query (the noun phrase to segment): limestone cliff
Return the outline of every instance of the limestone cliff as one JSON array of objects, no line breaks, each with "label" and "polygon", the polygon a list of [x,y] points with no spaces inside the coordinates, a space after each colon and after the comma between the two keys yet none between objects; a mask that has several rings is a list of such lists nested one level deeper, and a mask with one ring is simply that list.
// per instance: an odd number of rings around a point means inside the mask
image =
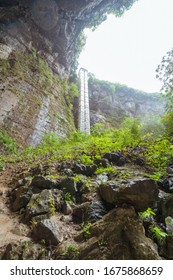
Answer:
[{"label": "limestone cliff", "polygon": [[[1,81],[0,104],[1,102],[0,129],[5,129],[13,137],[23,144],[26,143],[37,144],[45,133],[53,131],[61,135],[66,135],[74,129],[74,123],[70,107],[66,99],[68,93],[68,89],[64,87],[62,83],[54,83],[54,78],[45,71],[42,71],[46,62],[50,67],[49,72],[56,73],[60,79],[68,78],[71,71],[75,68],[76,58],[80,49],[79,35],[85,26],[90,25],[97,25],[106,18],[106,13],[112,11],[120,14],[131,6],[135,0],[126,1],[122,0],[101,0],[97,1],[93,0],[74,0],[70,1],[66,0],[0,0],[0,61]],[[50,86],[47,75],[49,76],[49,80],[53,81]]]},{"label": "limestone cliff", "polygon": [[154,116],[159,118],[159,116],[163,114],[165,105],[164,101],[159,93],[151,93],[151,94],[130,88],[125,85],[98,80],[91,75],[89,79],[89,89],[91,117],[91,124],[98,123],[104,123],[108,125],[117,125],[126,117],[138,118],[142,120],[149,117],[149,118]]}]

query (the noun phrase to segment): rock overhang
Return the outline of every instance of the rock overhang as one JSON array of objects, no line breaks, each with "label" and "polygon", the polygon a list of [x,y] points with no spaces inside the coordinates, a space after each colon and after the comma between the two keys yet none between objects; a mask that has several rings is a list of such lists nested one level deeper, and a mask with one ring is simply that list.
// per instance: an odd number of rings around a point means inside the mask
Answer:
[{"label": "rock overhang", "polygon": [[[24,1],[20,0],[10,1],[0,0],[0,6],[1,13],[0,20],[0,25],[2,30],[0,33],[0,42],[6,43],[9,47],[10,42],[15,50],[16,44],[19,49],[21,44],[30,49],[33,47],[40,51],[40,52],[56,72],[62,76],[68,75],[70,72],[75,60],[76,45],[76,41],[81,31],[87,26],[97,25],[106,19],[105,14],[116,10],[120,14],[125,10],[131,7],[131,6],[136,0],[101,0],[97,1],[93,0],[86,1],[78,0],[66,1],[58,0],[28,0]],[[19,41],[19,43],[12,43],[13,39]]]}]

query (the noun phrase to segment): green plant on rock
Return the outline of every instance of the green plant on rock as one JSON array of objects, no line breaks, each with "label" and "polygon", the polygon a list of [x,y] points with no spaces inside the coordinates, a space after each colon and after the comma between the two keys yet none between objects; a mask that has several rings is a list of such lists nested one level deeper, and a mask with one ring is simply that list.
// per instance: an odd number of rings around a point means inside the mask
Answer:
[{"label": "green plant on rock", "polygon": [[24,241],[22,244],[22,246],[24,249],[28,249],[30,244],[29,241]]},{"label": "green plant on rock", "polygon": [[95,162],[91,159],[91,156],[84,154],[81,156],[80,157],[80,162],[83,164],[87,165],[91,165]]},{"label": "green plant on rock", "polygon": [[52,174],[44,176],[49,179],[57,179],[57,175],[53,175]]},{"label": "green plant on rock", "polygon": [[77,85],[75,83],[71,83],[67,88],[65,98],[66,96],[66,99],[68,103],[68,104],[72,104],[74,100],[74,98],[79,96],[79,91]]},{"label": "green plant on rock", "polygon": [[53,196],[49,196],[48,206],[49,208],[49,213],[54,214],[56,211],[54,197]]},{"label": "green plant on rock", "polygon": [[0,62],[1,73],[4,75],[7,75],[10,68],[9,61],[6,59],[1,59]]},{"label": "green plant on rock", "polygon": [[139,216],[145,221],[151,221],[154,216],[156,215],[154,211],[150,208],[149,207],[146,211],[140,212],[139,211]]},{"label": "green plant on rock", "polygon": [[2,151],[5,150],[3,151],[11,152],[15,153],[17,150],[18,146],[15,140],[10,137],[7,133],[6,131],[2,130],[0,130],[0,146],[2,147]]},{"label": "green plant on rock", "polygon": [[42,199],[43,198],[39,197],[35,199],[32,204],[32,207],[38,207],[36,206],[40,205],[41,201],[42,203]]},{"label": "green plant on rock", "polygon": [[41,239],[41,244],[44,246],[46,243],[45,239]]},{"label": "green plant on rock", "polygon": [[71,202],[72,200],[72,195],[68,192],[66,192],[63,197],[64,199],[64,201]]},{"label": "green plant on rock", "polygon": [[98,244],[100,248],[105,247],[108,245],[108,241],[105,239],[103,238],[99,240],[98,243]]},{"label": "green plant on rock", "polygon": [[166,173],[165,171],[157,171],[151,174],[145,174],[146,177],[154,179],[156,181],[157,181],[162,177],[167,174]]},{"label": "green plant on rock", "polygon": [[164,167],[168,164],[173,156],[173,147],[172,142],[165,138],[158,138],[152,143],[146,143],[146,149],[145,153],[146,163],[150,165],[158,171],[162,171]]},{"label": "green plant on rock", "polygon": [[103,173],[112,174],[116,174],[117,173],[117,169],[113,168],[115,167],[109,166],[105,168],[101,167],[97,168],[97,170],[95,172],[96,175],[103,174]]},{"label": "green plant on rock", "polygon": [[67,248],[61,255],[67,258],[68,259],[73,259],[71,260],[77,259],[79,254],[78,247],[79,246],[73,245],[69,245]]},{"label": "green plant on rock", "polygon": [[129,178],[130,178],[131,174],[127,171],[123,171],[119,172],[119,174],[120,178],[125,180]]},{"label": "green plant on rock", "polygon": [[91,233],[90,229],[91,229],[92,224],[93,223],[89,222],[83,226],[82,230],[84,238],[87,239],[90,237]]},{"label": "green plant on rock", "polygon": [[77,183],[81,181],[83,177],[83,175],[77,175],[74,177],[74,181]]},{"label": "green plant on rock", "polygon": [[165,243],[166,239],[166,238],[168,235],[166,232],[162,231],[159,227],[155,226],[150,226],[149,229],[150,233],[151,231],[152,237],[156,239],[159,245],[163,245]]}]

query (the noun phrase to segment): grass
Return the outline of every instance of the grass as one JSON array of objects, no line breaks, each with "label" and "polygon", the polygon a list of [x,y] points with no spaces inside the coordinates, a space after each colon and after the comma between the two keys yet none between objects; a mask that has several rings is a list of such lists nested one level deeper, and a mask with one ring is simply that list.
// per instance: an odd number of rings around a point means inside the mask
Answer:
[{"label": "grass", "polygon": [[[46,162],[51,163],[54,161],[70,161],[74,160],[85,165],[92,165],[95,159],[101,158],[105,153],[120,150],[126,150],[127,147],[134,147],[139,146],[143,147],[142,155],[145,159],[147,165],[152,167],[154,173],[146,175],[149,176],[156,180],[162,176],[164,167],[166,167],[173,157],[173,146],[171,139],[163,138],[159,138],[146,141],[145,134],[143,138],[137,129],[134,131],[133,126],[129,127],[125,127],[124,125],[118,129],[103,129],[97,133],[96,128],[91,135],[89,135],[79,132],[71,133],[68,137],[64,138],[58,136],[52,132],[44,136],[40,144],[38,144],[35,148],[28,146],[23,149],[17,146],[16,142],[12,139],[2,130],[0,134],[0,141],[2,148],[2,154],[0,157],[0,168],[3,169],[6,163],[10,163],[24,161],[29,164],[31,163]],[[98,168],[95,174],[100,174],[104,172],[109,173],[116,173],[116,170],[112,166],[105,168]]]}]

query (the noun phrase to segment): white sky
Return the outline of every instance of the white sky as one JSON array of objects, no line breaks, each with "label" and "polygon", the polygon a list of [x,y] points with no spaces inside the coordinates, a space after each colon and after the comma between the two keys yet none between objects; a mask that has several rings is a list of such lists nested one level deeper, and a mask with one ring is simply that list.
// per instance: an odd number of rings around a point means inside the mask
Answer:
[{"label": "white sky", "polygon": [[118,82],[134,88],[148,92],[159,92],[162,85],[155,77],[155,71],[162,58],[173,46],[173,0],[140,0],[134,4],[130,10],[126,12],[122,17],[118,18],[112,15],[93,32],[87,29],[85,31],[87,38],[86,46],[81,55],[79,61],[80,67],[83,67],[100,79],[114,82]]}]

